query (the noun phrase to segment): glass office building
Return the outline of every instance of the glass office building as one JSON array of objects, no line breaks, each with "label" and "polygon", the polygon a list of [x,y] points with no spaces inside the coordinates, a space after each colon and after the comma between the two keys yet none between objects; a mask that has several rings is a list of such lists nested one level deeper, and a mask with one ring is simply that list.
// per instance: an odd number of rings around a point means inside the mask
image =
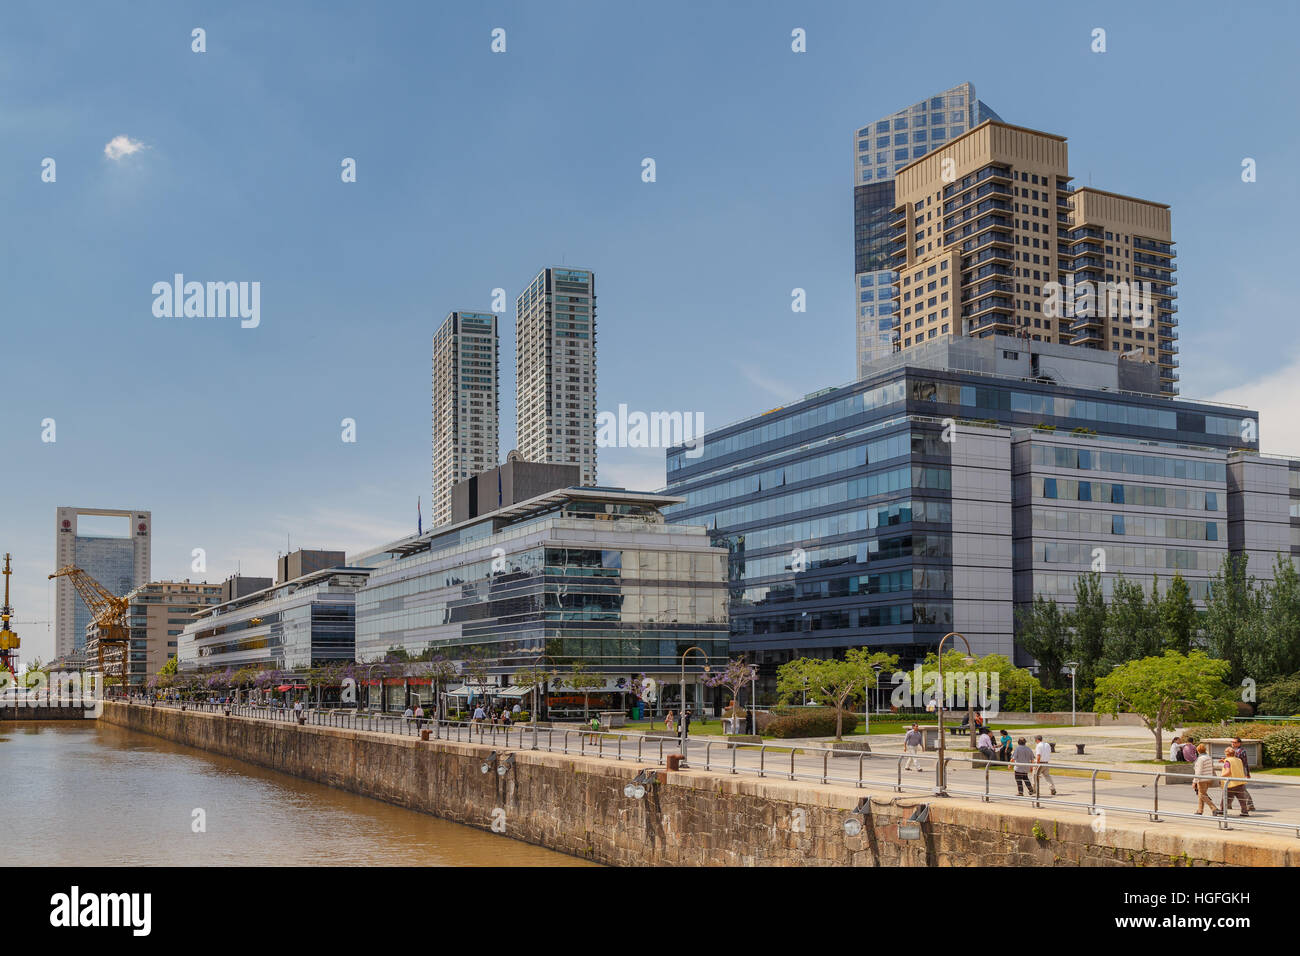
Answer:
[{"label": "glass office building", "polygon": [[900,169],[987,120],[1001,120],[995,112],[977,98],[973,84],[964,83],[898,111],[857,130],[854,137],[855,161],[854,186],[854,245],[857,321],[858,378],[864,377],[866,363],[888,356],[892,351],[897,319],[893,301],[897,274],[890,269],[889,247],[894,199],[894,174]]},{"label": "glass office building", "polygon": [[727,649],[726,552],[712,545],[703,527],[666,523],[659,509],[679,502],[676,498],[616,489],[582,487],[557,489],[438,530],[350,557],[349,564],[369,568],[370,578],[357,594],[357,660],[362,662],[383,660],[390,652],[415,661],[442,657],[459,664],[482,657],[493,682],[507,687],[514,672],[537,665],[562,672],[577,661],[605,678],[609,690],[645,675],[677,680],[684,651],[699,647],[687,660],[688,682],[697,684],[704,663],[725,664]]},{"label": "glass office building", "polygon": [[797,656],[827,656],[860,645],[899,653],[904,663],[923,657],[950,630],[962,631],[978,652],[1014,655],[1015,610],[1039,591],[1072,603],[1073,579],[1093,566],[1096,548],[1105,549],[1107,588],[1119,572],[1149,585],[1154,572],[1166,581],[1176,570],[1191,582],[1198,599],[1227,551],[1228,456],[1233,449],[1255,447],[1242,434],[1258,434],[1255,411],[1116,391],[1122,366],[1113,356],[1091,351],[1087,360],[1070,357],[1071,346],[1033,344],[1069,380],[1111,369],[1111,386],[1087,388],[990,372],[995,343],[967,340],[941,349],[932,367],[918,366],[919,355],[882,364],[864,381],[824,392],[706,435],[702,457],[688,458],[681,447],[667,451],[668,492],[686,500],[665,509],[670,521],[705,526],[719,546],[727,547],[732,651],[747,652],[769,678],[776,665]]},{"label": "glass office building", "polygon": [[315,572],[197,612],[178,637],[178,665],[181,670],[210,670],[247,667],[302,671],[323,663],[353,661],[355,654],[355,596],[370,572],[361,568],[334,568]]}]

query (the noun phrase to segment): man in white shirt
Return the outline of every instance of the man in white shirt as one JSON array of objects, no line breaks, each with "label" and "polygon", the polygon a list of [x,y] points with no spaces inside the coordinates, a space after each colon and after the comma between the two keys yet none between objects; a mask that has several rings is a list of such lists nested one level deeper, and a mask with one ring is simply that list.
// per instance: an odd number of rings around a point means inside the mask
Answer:
[{"label": "man in white shirt", "polygon": [[991,761],[996,759],[996,754],[993,745],[992,739],[987,729],[985,729],[978,735],[976,746],[977,750],[983,755],[986,760]]},{"label": "man in white shirt", "polygon": [[1055,796],[1057,792],[1054,781],[1050,774],[1048,766],[1051,752],[1050,745],[1044,741],[1042,735],[1037,735],[1035,748],[1034,773],[1035,788],[1041,797],[1044,780],[1050,788],[1050,795]]}]

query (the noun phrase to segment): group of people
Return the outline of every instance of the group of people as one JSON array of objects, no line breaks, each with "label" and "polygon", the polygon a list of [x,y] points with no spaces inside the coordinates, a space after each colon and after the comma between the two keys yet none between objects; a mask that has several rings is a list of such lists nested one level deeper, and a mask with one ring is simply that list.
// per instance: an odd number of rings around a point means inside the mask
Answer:
[{"label": "group of people", "polygon": [[[1170,762],[1192,762],[1193,783],[1197,799],[1196,814],[1202,815],[1205,807],[1209,806],[1213,815],[1225,815],[1236,799],[1240,817],[1245,817],[1255,810],[1253,799],[1247,788],[1246,780],[1250,778],[1248,755],[1240,737],[1234,737],[1217,766],[1205,743],[1198,743],[1192,736],[1174,736],[1169,755]],[[1217,806],[1210,794],[1212,788],[1223,792],[1223,807]],[[1228,778],[1226,784],[1217,782],[1216,778]]]},{"label": "group of people", "polygon": [[471,718],[471,723],[480,723],[485,722],[495,725],[510,726],[518,719],[518,715],[521,711],[521,706],[516,703],[512,707],[502,706],[498,708],[486,707],[481,702],[476,705]]},{"label": "group of people", "polygon": [[684,738],[689,736],[690,724],[693,718],[693,711],[687,707],[679,716],[675,711],[670,710],[665,717],[665,730],[670,733],[678,735]]},{"label": "group of people", "polygon": [[[1018,795],[1041,795],[1043,786],[1049,787],[1050,795],[1057,796],[1057,790],[1050,772],[1051,745],[1038,734],[1031,750],[1025,737],[1019,737],[1014,744],[1008,731],[1003,729],[995,741],[994,734],[981,720],[976,726],[980,730],[975,746],[986,760],[1012,764]],[[904,735],[905,770],[924,771],[919,756],[923,749],[923,736],[918,723],[914,723]]]},{"label": "group of people", "polygon": [[[521,708],[519,704],[515,704],[512,708],[504,706],[497,708],[489,707],[480,702],[475,707],[472,713],[471,722],[476,724],[486,722],[496,725],[511,726],[518,718]],[[403,717],[414,722],[417,730],[421,728],[426,718],[426,713],[421,703],[417,701],[414,706],[408,705],[403,713]]]}]

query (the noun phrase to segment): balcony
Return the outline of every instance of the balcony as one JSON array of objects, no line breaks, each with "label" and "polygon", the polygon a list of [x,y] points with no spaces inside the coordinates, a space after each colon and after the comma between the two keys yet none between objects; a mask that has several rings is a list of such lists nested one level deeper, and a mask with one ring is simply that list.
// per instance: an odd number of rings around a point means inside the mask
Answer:
[{"label": "balcony", "polygon": [[995,295],[988,295],[972,301],[970,305],[964,308],[961,313],[962,318],[976,319],[989,313],[998,313],[1013,314],[1015,307],[1014,300]]},{"label": "balcony", "polygon": [[1131,244],[1135,248],[1157,253],[1165,256],[1174,257],[1176,253],[1173,248],[1173,243],[1167,242],[1150,240],[1139,237],[1134,237]]},{"label": "balcony", "polygon": [[1011,247],[1015,245],[1014,235],[1010,233],[991,231],[967,240],[963,243],[961,249],[963,253],[971,252],[988,244],[998,244]]}]

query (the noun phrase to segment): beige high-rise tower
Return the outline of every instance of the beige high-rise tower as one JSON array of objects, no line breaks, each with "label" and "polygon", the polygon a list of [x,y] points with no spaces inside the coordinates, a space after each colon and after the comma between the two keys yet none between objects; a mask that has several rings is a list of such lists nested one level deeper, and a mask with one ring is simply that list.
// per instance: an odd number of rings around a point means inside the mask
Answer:
[{"label": "beige high-rise tower", "polygon": [[497,465],[499,438],[499,343],[497,317],[492,313],[452,311],[434,335],[432,358],[432,479],[431,527],[451,522],[452,485]]},{"label": "beige high-rise tower", "polygon": [[1108,350],[1159,367],[1161,392],[1177,393],[1176,297],[1169,206],[1090,188],[1072,189],[1065,138],[990,120],[896,173],[892,260],[898,273],[896,349],[904,351],[939,337],[1007,335],[1009,349],[1017,338]]},{"label": "beige high-rise tower", "polygon": [[517,448],[524,461],[576,465],[580,466],[582,486],[595,485],[597,472],[596,435],[596,298],[592,271],[552,266],[541,271],[517,299],[516,337],[517,359]]}]

